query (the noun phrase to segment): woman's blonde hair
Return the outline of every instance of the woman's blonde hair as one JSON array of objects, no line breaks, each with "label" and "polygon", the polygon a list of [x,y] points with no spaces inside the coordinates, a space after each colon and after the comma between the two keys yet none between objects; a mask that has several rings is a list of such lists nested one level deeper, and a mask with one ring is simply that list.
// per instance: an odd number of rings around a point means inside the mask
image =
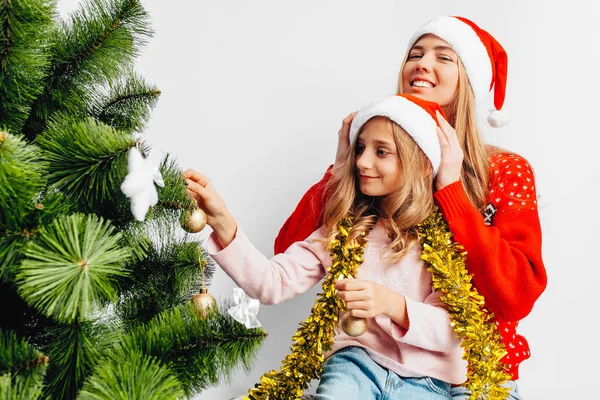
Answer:
[{"label": "woman's blonde hair", "polygon": [[335,167],[332,178],[328,182],[324,193],[325,203],[323,213],[323,223],[329,235],[326,240],[327,244],[331,243],[337,233],[337,223],[348,214],[354,217],[353,226],[350,233],[349,240],[357,239],[362,232],[369,232],[380,218],[384,219],[391,243],[382,250],[391,250],[391,260],[396,261],[402,258],[414,242],[418,241],[417,225],[423,221],[431,212],[434,206],[433,195],[433,180],[431,163],[417,144],[400,126],[386,118],[393,136],[399,158],[402,187],[397,191],[383,197],[374,197],[363,194],[358,186],[357,151],[357,143],[360,132],[345,154],[344,161]]},{"label": "woman's blonde hair", "polygon": [[[481,137],[478,126],[474,95],[466,70],[459,56],[458,63],[458,70],[459,76],[456,94],[452,102],[448,105],[443,107],[450,123],[454,128],[464,153],[463,167],[461,174],[461,181],[468,199],[482,214],[487,204],[489,173],[489,158],[496,149],[486,145]],[[410,49],[405,56],[401,66],[398,81],[398,94],[402,93],[402,74],[410,52]]]}]

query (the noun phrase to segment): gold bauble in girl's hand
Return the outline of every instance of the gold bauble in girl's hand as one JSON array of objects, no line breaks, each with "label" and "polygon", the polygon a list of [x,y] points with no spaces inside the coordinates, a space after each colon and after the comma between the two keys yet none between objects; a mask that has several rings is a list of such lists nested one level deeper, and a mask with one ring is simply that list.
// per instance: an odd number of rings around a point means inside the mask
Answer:
[{"label": "gold bauble in girl's hand", "polygon": [[205,213],[202,209],[197,208],[192,210],[183,211],[181,217],[181,225],[183,229],[190,233],[197,233],[201,231],[206,225],[207,221],[207,217]]},{"label": "gold bauble in girl's hand", "polygon": [[349,312],[343,315],[341,319],[341,325],[344,332],[348,335],[352,337],[357,337],[361,335],[366,331],[367,327],[367,320],[364,318],[353,317]]},{"label": "gold bauble in girl's hand", "polygon": [[196,294],[192,297],[192,302],[196,308],[198,315],[202,318],[206,318],[210,311],[217,308],[217,303],[214,297],[210,294],[206,288],[202,288],[200,293]]}]

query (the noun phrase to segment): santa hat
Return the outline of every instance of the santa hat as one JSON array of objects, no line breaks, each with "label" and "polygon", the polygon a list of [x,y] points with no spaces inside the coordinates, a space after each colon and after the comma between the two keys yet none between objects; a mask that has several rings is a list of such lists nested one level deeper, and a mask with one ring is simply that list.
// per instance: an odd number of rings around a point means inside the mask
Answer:
[{"label": "santa hat", "polygon": [[432,19],[417,30],[410,40],[408,46],[409,50],[424,34],[432,34],[447,42],[458,54],[466,70],[477,104],[481,104],[486,94],[493,89],[495,110],[491,111],[488,120],[491,126],[496,127],[508,124],[508,118],[506,114],[500,111],[504,103],[507,77],[507,54],[500,44],[494,37],[471,21],[463,17],[441,16]]},{"label": "santa hat", "polygon": [[352,121],[349,134],[350,144],[354,142],[362,127],[372,118],[378,116],[386,117],[400,126],[409,134],[430,160],[433,168],[434,177],[436,175],[441,161],[441,150],[437,132],[438,121],[436,115],[438,110],[445,119],[446,117],[442,109],[437,103],[424,100],[408,94],[399,94],[378,99],[359,110]]}]

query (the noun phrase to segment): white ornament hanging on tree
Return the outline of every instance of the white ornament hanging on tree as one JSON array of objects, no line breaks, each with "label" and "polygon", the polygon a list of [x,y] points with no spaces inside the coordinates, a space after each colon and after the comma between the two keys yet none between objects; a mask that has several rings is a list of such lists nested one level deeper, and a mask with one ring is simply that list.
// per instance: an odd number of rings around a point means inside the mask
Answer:
[{"label": "white ornament hanging on tree", "polygon": [[250,298],[241,288],[233,288],[234,306],[228,309],[228,313],[238,322],[245,325],[247,329],[262,327],[258,319],[259,308],[260,304],[258,300]]},{"label": "white ornament hanging on tree", "polygon": [[155,184],[164,188],[164,182],[160,170],[161,157],[152,153],[145,159],[137,147],[132,147],[129,152],[128,165],[128,173],[121,186],[121,191],[131,200],[131,211],[136,220],[143,221],[150,207],[155,206],[158,202],[158,195]]}]

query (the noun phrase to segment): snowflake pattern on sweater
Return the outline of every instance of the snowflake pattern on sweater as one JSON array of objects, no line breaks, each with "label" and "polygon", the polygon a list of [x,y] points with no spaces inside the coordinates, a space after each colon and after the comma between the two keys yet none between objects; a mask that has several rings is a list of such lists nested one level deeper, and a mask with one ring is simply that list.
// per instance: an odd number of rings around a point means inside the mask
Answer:
[{"label": "snowflake pattern on sweater", "polygon": [[491,177],[489,197],[495,208],[503,211],[520,209],[537,210],[537,202],[533,171],[528,162],[523,158],[513,154],[499,153],[492,156],[490,162]]},{"label": "snowflake pattern on sweater", "polygon": [[[537,199],[534,180],[534,175],[530,164],[520,156],[508,153],[497,153],[490,158],[490,187],[488,199],[489,202],[484,214],[484,220],[487,226],[493,226],[493,218],[497,212],[525,210],[537,211]],[[528,343],[525,338],[516,333],[518,322],[501,321],[497,317],[495,322],[501,335],[508,354],[502,360],[507,366],[511,373],[518,376],[518,366],[531,355]]]}]

